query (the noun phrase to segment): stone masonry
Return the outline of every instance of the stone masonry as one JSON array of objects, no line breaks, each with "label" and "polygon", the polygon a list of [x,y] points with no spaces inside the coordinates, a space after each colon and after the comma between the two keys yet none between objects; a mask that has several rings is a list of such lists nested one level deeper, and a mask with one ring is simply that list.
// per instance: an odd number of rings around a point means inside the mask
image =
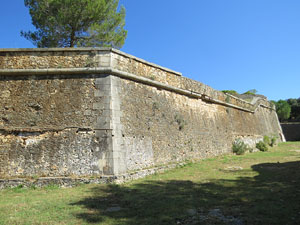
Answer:
[{"label": "stone masonry", "polygon": [[256,98],[250,102],[219,92],[204,84],[184,77],[179,73],[143,60],[114,49],[106,48],[74,48],[54,49],[0,49],[0,180],[56,177],[80,179],[93,179],[105,176],[125,176],[136,173],[146,175],[148,171],[154,172],[153,168],[160,168],[190,160],[199,159],[231,152],[232,142],[237,138],[241,138],[253,147],[265,135],[276,135],[284,142],[284,138],[274,107],[264,97]]}]

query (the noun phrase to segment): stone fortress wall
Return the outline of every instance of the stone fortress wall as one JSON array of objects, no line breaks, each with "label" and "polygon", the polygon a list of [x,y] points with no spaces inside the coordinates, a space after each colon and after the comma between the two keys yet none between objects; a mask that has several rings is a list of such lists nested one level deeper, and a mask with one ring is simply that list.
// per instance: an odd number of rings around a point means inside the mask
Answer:
[{"label": "stone fortress wall", "polygon": [[277,135],[284,141],[281,128],[274,107],[264,98],[257,98],[251,103],[223,93],[199,82],[184,77],[179,73],[143,60],[114,49],[106,48],[94,48],[54,49],[0,49],[0,179],[35,177],[76,177],[124,176],[147,169],[160,167],[193,159],[199,159],[231,152],[232,142],[239,137],[252,146],[265,135]]},{"label": "stone fortress wall", "polygon": [[287,122],[285,123],[281,123],[281,128],[282,126],[283,133],[286,139],[286,141],[300,141],[300,122]]}]

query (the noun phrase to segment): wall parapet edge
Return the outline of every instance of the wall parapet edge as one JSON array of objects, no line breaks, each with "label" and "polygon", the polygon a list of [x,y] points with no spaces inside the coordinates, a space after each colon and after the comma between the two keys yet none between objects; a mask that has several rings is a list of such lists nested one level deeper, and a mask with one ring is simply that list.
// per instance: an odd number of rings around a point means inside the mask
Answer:
[{"label": "wall parapet edge", "polygon": [[99,53],[104,52],[112,52],[124,57],[132,59],[140,62],[149,66],[158,68],[165,71],[172,73],[178,76],[182,76],[182,73],[167,68],[154,63],[149,62],[145,60],[113,48],[105,47],[98,47],[94,48],[92,47],[89,47],[85,48],[0,48],[0,57],[9,54],[19,54],[38,53],[45,53],[49,52],[56,53],[62,52],[71,53],[75,53],[82,52],[80,53],[89,52],[95,52]]}]

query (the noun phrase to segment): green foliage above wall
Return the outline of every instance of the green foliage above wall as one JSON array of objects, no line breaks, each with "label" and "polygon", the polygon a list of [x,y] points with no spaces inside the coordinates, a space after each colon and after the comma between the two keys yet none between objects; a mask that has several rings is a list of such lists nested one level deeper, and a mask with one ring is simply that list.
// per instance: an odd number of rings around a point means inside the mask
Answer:
[{"label": "green foliage above wall", "polygon": [[21,32],[21,36],[22,36],[29,40],[38,47],[73,47],[77,46],[90,47],[108,47],[121,48],[125,41],[128,32],[124,29],[125,21],[125,8],[121,6],[119,12],[117,11],[119,3],[119,0],[25,0],[25,6],[29,8],[29,12],[32,18],[32,24],[36,27],[36,31]]},{"label": "green foliage above wall", "polygon": [[256,89],[251,89],[246,92],[242,94],[253,95],[254,95],[258,92],[257,91]]},{"label": "green foliage above wall", "polygon": [[291,108],[291,106],[286,102],[288,101],[283,100],[279,100],[279,101],[275,103],[276,107],[276,111],[280,121],[281,121],[281,122],[290,118]]},{"label": "green foliage above wall", "polygon": [[275,104],[277,114],[281,122],[287,121],[291,122],[295,122],[300,121],[300,98],[296,99],[291,98],[287,100],[272,101],[273,104]]},{"label": "green foliage above wall", "polygon": [[226,94],[227,93],[233,95],[239,95],[239,93],[234,90],[222,90],[222,92]]}]

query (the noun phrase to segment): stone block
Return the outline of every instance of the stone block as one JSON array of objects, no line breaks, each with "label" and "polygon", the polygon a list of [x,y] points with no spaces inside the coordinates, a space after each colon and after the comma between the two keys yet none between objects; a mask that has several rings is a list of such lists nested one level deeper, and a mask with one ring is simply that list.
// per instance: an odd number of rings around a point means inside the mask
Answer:
[{"label": "stone block", "polygon": [[95,81],[95,84],[102,85],[100,84],[107,85],[111,85],[112,83],[112,77],[114,76],[110,75],[107,75],[103,76],[99,78],[98,77]]},{"label": "stone block", "polygon": [[109,55],[106,56],[102,55],[104,56],[100,56],[99,63],[100,66],[105,67],[109,67],[111,63],[111,59]]},{"label": "stone block", "polygon": [[111,84],[106,84],[100,83],[102,84],[97,84],[95,85],[98,90],[103,91],[111,91],[112,87],[111,89]]},{"label": "stone block", "polygon": [[84,113],[85,116],[90,116],[92,113],[92,111],[90,110],[85,110]]},{"label": "stone block", "polygon": [[99,110],[104,109],[107,107],[102,103],[93,103],[93,107],[92,105],[93,109]]},{"label": "stone block", "polygon": [[97,122],[95,126],[95,129],[112,129],[112,127],[113,127],[111,122],[109,121],[104,120],[101,120],[97,121]]},{"label": "stone block", "polygon": [[111,96],[111,92],[109,92],[101,90],[95,90],[94,92],[94,96],[97,97],[105,97],[108,96],[106,97]]}]

